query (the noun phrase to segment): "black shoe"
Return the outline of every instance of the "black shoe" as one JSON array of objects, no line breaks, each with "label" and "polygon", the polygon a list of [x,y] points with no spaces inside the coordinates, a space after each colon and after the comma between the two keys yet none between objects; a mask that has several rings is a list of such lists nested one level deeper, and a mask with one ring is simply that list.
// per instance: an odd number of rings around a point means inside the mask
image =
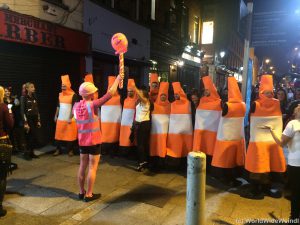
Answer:
[{"label": "black shoe", "polygon": [[16,170],[17,168],[18,170],[18,167],[16,163],[11,162],[10,169],[12,171]]},{"label": "black shoe", "polygon": [[273,198],[281,198],[282,196],[282,191],[277,189],[267,189],[269,190],[264,190],[265,194]]},{"label": "black shoe", "polygon": [[264,194],[261,189],[256,187],[253,187],[249,189],[244,191],[240,196],[248,199],[259,200],[265,199],[264,198]]},{"label": "black shoe", "polygon": [[34,152],[32,154],[31,152],[31,157],[34,158],[39,158],[38,154],[37,156]]},{"label": "black shoe", "polygon": [[83,200],[86,192],[85,190],[83,194],[80,194],[79,192],[78,196],[79,200]]},{"label": "black shoe", "polygon": [[88,202],[101,198],[101,194],[100,193],[98,194],[94,194],[90,197],[85,196],[84,199],[85,202]]},{"label": "black shoe", "polygon": [[140,163],[137,167],[136,169],[138,172],[142,172],[146,167],[148,163],[146,162],[142,162],[144,163]]},{"label": "black shoe", "polygon": [[7,213],[8,212],[4,209],[3,208],[1,205],[0,210],[0,217],[4,217]]}]

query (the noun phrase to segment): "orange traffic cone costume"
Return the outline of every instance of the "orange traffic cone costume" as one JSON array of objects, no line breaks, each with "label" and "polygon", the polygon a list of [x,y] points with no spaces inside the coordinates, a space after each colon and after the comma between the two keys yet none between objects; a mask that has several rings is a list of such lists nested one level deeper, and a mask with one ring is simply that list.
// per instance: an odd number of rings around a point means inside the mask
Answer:
[{"label": "orange traffic cone costume", "polygon": [[219,123],[221,115],[221,100],[215,87],[209,75],[202,78],[205,89],[209,90],[210,94],[209,96],[203,96],[200,100],[196,113],[195,122],[194,132],[193,149],[195,151],[201,151],[210,156],[214,155],[213,154],[218,128]]},{"label": "orange traffic cone costume", "polygon": [[61,78],[62,84],[66,86],[66,90],[61,92],[59,95],[59,112],[56,124],[55,140],[64,141],[73,141],[77,140],[77,128],[76,123],[74,118],[72,118],[72,100],[75,93],[74,92],[71,88],[71,83],[68,75],[62,75]]},{"label": "orange traffic cone costume", "polygon": [[[136,105],[137,97],[135,93],[133,97],[126,96],[128,97],[124,100],[123,110],[122,113],[121,124],[119,142],[119,146],[124,147],[130,147],[134,145],[130,140],[129,138],[131,133],[131,129],[134,118]],[[135,83],[133,79],[128,79],[128,81],[127,90],[131,90],[134,91]]]},{"label": "orange traffic cone costume", "polygon": [[250,122],[250,139],[248,148],[246,156],[245,169],[253,173],[283,172],[286,170],[285,160],[282,148],[276,144],[270,133],[267,129],[260,128],[265,125],[271,125],[279,137],[282,131],[282,115],[280,107],[280,103],[277,99],[265,97],[263,93],[266,91],[273,91],[273,80],[271,75],[262,75],[259,91],[259,99],[254,102],[255,106],[255,111],[251,113]]},{"label": "orange traffic cone costume", "polygon": [[[150,76],[150,101],[154,103],[156,100],[158,95],[159,89],[159,85],[158,74],[154,73],[151,73]],[[155,84],[152,83],[157,83]]]},{"label": "orange traffic cone costume", "polygon": [[186,157],[188,153],[192,150],[193,134],[191,108],[190,102],[187,98],[179,82],[173,82],[172,85],[174,90],[174,94],[178,94],[180,96],[180,100],[176,100],[171,103],[171,109],[169,126],[168,135],[167,145],[168,147],[167,151],[167,155],[176,158]]},{"label": "orange traffic cone costume", "polygon": [[[120,129],[121,121],[122,109],[120,101],[120,96],[117,92],[114,96],[101,107],[101,125],[102,139],[102,143],[116,143],[119,141]],[[113,84],[116,78],[116,77],[112,76],[108,76],[108,90]]]},{"label": "orange traffic cone costume", "polygon": [[[167,149],[167,140],[169,124],[170,115],[171,109],[171,105],[168,100],[168,95],[169,83],[167,82],[161,82],[160,85],[158,96],[154,104],[154,108],[152,112],[152,119],[150,142],[150,156],[158,156],[162,158],[166,157]],[[165,102],[161,101],[160,96],[164,94],[165,96],[166,94],[166,100]]]},{"label": "orange traffic cone costume", "polygon": [[213,166],[221,168],[234,168],[238,166],[243,166],[245,158],[245,150],[244,127],[244,118],[246,111],[246,107],[244,102],[236,80],[234,77],[228,77],[228,94],[227,111],[226,115],[221,117],[219,124],[217,136],[217,140],[215,144],[213,156],[212,165]]}]

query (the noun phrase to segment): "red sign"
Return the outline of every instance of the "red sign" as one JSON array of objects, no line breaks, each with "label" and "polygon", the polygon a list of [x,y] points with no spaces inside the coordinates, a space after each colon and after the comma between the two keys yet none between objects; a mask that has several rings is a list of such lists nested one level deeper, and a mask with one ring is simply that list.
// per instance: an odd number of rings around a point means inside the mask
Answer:
[{"label": "red sign", "polygon": [[34,17],[21,14],[7,10],[0,10],[0,39],[10,41],[52,48],[81,53],[87,54],[90,50],[90,36],[86,33],[74,30],[67,28],[48,22],[38,19]]}]

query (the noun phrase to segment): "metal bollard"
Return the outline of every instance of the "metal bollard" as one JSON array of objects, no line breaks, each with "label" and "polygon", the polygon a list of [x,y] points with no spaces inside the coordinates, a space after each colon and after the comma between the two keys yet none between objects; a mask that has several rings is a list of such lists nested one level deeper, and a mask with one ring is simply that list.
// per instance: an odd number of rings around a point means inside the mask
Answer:
[{"label": "metal bollard", "polygon": [[187,195],[186,200],[187,198],[186,211],[186,225],[205,225],[204,207],[205,209],[205,197],[206,163],[206,155],[201,152],[191,152],[188,154],[187,183]]}]

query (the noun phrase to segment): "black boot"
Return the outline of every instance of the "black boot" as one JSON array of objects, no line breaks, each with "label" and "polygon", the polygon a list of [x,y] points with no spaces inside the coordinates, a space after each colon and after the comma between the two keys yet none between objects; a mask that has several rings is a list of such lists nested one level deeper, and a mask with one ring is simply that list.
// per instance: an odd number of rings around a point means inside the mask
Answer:
[{"label": "black boot", "polygon": [[262,188],[263,187],[259,184],[252,184],[250,188],[240,195],[240,196],[245,198],[257,200],[261,200],[264,199],[264,194]]}]

